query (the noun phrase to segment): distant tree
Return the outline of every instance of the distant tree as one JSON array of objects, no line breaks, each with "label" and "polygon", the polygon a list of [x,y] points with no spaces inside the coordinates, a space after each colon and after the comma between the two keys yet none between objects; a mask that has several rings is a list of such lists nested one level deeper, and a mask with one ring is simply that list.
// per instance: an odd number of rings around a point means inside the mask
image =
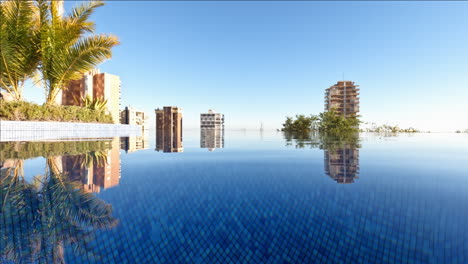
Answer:
[{"label": "distant tree", "polygon": [[334,110],[331,110],[326,112],[320,113],[318,117],[319,119],[319,131],[325,133],[342,133],[359,132],[359,127],[360,121],[357,116],[354,115],[349,117],[345,117],[342,115],[337,114]]},{"label": "distant tree", "polygon": [[414,133],[421,132],[417,129],[412,127],[406,128],[401,128],[397,125],[385,125],[387,124],[381,125],[376,125],[375,123],[371,123],[372,125],[372,127],[366,129],[366,132],[372,132],[388,134],[391,133]]},{"label": "distant tree", "polygon": [[286,117],[286,121],[283,125],[282,131],[295,132],[308,132],[314,129],[314,125],[318,119],[318,117],[313,115],[309,116],[301,115],[296,115],[296,118],[294,119],[291,117]]},{"label": "distant tree", "polygon": [[282,131],[291,132],[302,132],[319,131],[323,133],[340,133],[359,132],[359,126],[360,122],[357,116],[344,117],[344,116],[337,114],[335,111],[331,110],[330,111],[321,113],[318,116],[314,115],[307,116],[303,115],[296,115],[295,120],[291,117],[286,117],[286,121],[283,125]]}]

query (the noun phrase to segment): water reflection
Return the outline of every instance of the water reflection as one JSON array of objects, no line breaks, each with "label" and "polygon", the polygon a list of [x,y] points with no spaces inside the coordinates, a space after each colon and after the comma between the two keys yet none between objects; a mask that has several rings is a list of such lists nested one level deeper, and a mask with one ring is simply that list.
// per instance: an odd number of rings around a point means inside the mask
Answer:
[{"label": "water reflection", "polygon": [[156,116],[156,151],[170,152],[183,152],[182,139],[183,124],[182,109],[175,107],[164,107],[163,109],[159,109],[159,108],[155,110]]},{"label": "water reflection", "polygon": [[[112,175],[111,165],[117,165],[113,160],[118,161],[118,176],[120,177],[120,163],[118,147],[119,140],[115,139],[111,141],[67,142],[28,142],[6,143],[0,144],[1,153],[0,184],[0,237],[0,262],[33,263],[64,263],[65,248],[69,248],[76,254],[82,254],[94,259],[99,259],[99,252],[89,244],[94,240],[96,231],[111,228],[117,225],[117,219],[112,216],[112,206],[97,198],[93,192],[82,183],[92,170],[97,178],[101,177],[103,182],[95,185],[105,188],[108,175]],[[41,175],[37,175],[29,181],[26,180],[24,170],[24,160],[40,156],[45,157],[45,172]],[[116,183],[110,180],[111,185]]]},{"label": "water reflection", "polygon": [[361,146],[359,143],[359,134],[326,135],[315,133],[285,133],[284,135],[287,146],[294,146],[297,148],[303,148],[307,147],[323,149],[324,153],[324,168],[325,174],[340,184],[349,183],[353,183],[355,179],[359,178],[359,149]]},{"label": "water reflection", "polygon": [[324,159],[325,173],[338,183],[353,183],[355,179],[357,179],[359,175],[359,149],[350,144],[345,144],[342,148],[334,149],[324,150]]},{"label": "water reflection", "polygon": [[159,152],[160,151],[167,153],[179,152],[183,152],[183,144],[182,135],[183,134],[174,132],[173,129],[168,128],[170,129],[157,129],[156,132],[156,146],[155,150]]},{"label": "water reflection", "polygon": [[109,150],[91,151],[87,153],[76,155],[67,155],[54,157],[57,170],[68,176],[70,180],[82,182],[84,190],[92,192],[100,192],[100,190],[118,186],[121,176],[120,156],[119,147],[119,138],[114,138],[111,142]]},{"label": "water reflection", "polygon": [[202,127],[200,131],[200,148],[208,148],[209,151],[213,151],[217,148],[224,148],[224,129],[218,128],[204,128]]},{"label": "water reflection", "polygon": [[148,136],[147,132],[144,129],[141,136],[134,136],[121,138],[121,149],[126,151],[126,153],[131,153],[140,150],[148,149],[149,147],[149,143]]}]

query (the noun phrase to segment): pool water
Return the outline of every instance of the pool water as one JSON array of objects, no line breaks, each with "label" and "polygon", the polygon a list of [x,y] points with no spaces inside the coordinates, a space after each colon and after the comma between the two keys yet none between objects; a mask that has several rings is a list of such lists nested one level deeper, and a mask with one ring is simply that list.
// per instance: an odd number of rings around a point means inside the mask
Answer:
[{"label": "pool water", "polygon": [[170,149],[159,148],[154,131],[146,131],[146,136],[133,138],[110,138],[57,142],[0,142],[1,187],[2,209],[0,218],[1,262],[68,263],[468,263],[468,134],[439,134],[387,135],[363,134],[340,138],[328,138],[318,135],[287,135],[272,131],[226,131],[221,138],[207,138],[195,131],[184,131],[184,138]]}]

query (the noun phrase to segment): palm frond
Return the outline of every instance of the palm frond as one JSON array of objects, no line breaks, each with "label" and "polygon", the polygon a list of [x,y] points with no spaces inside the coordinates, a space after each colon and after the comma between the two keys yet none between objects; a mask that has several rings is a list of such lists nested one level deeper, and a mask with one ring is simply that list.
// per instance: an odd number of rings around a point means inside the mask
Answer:
[{"label": "palm frond", "polygon": [[80,29],[80,32],[84,33],[85,32],[93,33],[95,28],[95,23],[91,21],[88,20],[91,15],[94,11],[97,8],[104,5],[104,1],[88,1],[90,2],[85,2],[82,4],[76,7],[74,7],[69,18],[72,22],[72,24],[79,25]]},{"label": "palm frond", "polygon": [[95,9],[103,5],[103,1],[92,1],[84,3],[74,8],[69,16],[65,16],[59,11],[63,6],[61,1],[50,1],[41,0],[49,3],[41,3],[39,8],[42,14],[40,17],[44,20],[41,24],[41,64],[40,69],[44,80],[44,84],[47,94],[47,103],[52,103],[60,90],[65,88],[69,81],[80,79],[84,73],[93,69],[99,64],[112,57],[111,48],[120,43],[115,36],[102,34],[84,36],[86,32],[94,33],[94,22],[89,21],[89,18]]},{"label": "palm frond", "polygon": [[15,99],[20,100],[22,97],[22,87],[25,81],[31,77],[38,64],[39,60],[38,46],[39,42],[37,29],[35,26],[35,7],[31,1],[13,0],[9,1],[4,1],[0,2],[0,88],[4,89],[10,93]]}]

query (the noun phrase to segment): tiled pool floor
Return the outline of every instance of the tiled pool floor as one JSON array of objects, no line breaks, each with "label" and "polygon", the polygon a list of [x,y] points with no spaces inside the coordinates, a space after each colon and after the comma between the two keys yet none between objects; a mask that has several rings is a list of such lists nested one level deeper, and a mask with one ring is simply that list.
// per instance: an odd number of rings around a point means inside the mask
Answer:
[{"label": "tiled pool floor", "polygon": [[[2,187],[1,246],[4,263],[26,261],[50,263],[54,258],[69,263],[468,263],[468,137],[461,135],[402,135],[395,137],[360,135],[360,140],[330,143],[314,137],[301,140],[285,139],[281,133],[254,133],[226,132],[225,147],[211,151],[199,147],[199,135],[195,132],[185,137],[183,152],[175,153],[156,152],[154,140],[146,143],[149,148],[135,151],[121,142],[130,142],[122,139],[63,144],[53,143],[2,143]],[[15,178],[11,168],[23,168],[25,173]]]}]

